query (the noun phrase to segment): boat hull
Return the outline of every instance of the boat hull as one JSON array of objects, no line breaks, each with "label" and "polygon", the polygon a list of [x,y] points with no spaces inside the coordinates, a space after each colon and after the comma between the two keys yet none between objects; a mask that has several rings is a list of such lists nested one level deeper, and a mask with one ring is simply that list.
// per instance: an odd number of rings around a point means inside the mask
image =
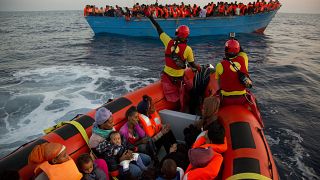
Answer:
[{"label": "boat hull", "polygon": [[[199,36],[222,35],[226,35],[230,32],[243,33],[250,33],[254,32],[263,33],[263,32],[277,12],[277,10],[273,11],[267,12],[251,15],[239,16],[224,16],[218,17],[196,18],[170,19],[157,19],[157,21],[166,33],[167,32],[170,36],[173,36],[176,28],[181,25],[188,25],[191,31],[190,36]],[[158,37],[158,35],[148,18],[132,18],[131,20],[127,21],[122,17],[91,16],[87,16],[86,19],[95,34],[100,34],[107,33],[130,36],[141,37]]]}]

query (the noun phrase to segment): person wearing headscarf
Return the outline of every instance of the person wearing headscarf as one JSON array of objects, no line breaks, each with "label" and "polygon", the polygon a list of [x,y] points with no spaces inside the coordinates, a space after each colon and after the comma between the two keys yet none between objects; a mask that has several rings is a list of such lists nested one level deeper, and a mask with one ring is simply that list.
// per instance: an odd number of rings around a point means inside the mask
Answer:
[{"label": "person wearing headscarf", "polygon": [[96,112],[95,117],[95,121],[93,125],[92,134],[89,141],[89,147],[93,149],[94,149],[102,142],[106,139],[108,138],[110,133],[115,130],[113,126],[114,126],[113,121],[112,112],[106,108],[104,107],[100,107]]},{"label": "person wearing headscarf", "polygon": [[[93,125],[92,134],[89,141],[89,146],[98,157],[103,159],[107,162],[109,170],[112,173],[117,171],[119,163],[118,158],[113,157],[112,154],[113,145],[110,142],[110,141],[109,137],[112,132],[116,130],[114,128],[112,112],[106,108],[104,107],[100,107],[96,112],[95,117],[95,121]],[[128,160],[132,159],[133,154],[128,151],[128,152],[123,153],[121,157],[119,157],[120,162],[124,160]]]},{"label": "person wearing headscarf", "polygon": [[57,143],[43,143],[43,144],[35,146],[32,151],[29,155],[28,160],[29,165],[35,165],[36,167],[34,171],[36,176],[40,174],[40,176],[45,177],[48,179],[53,180],[67,179],[72,180],[79,180],[82,178],[82,174],[78,170],[76,165],[72,158],[69,157],[66,151],[66,147],[64,145]]}]

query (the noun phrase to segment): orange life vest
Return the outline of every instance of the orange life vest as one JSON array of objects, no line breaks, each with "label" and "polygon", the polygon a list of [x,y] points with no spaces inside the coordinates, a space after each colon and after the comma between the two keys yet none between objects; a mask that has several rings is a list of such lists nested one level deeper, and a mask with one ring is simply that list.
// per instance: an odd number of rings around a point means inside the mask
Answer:
[{"label": "orange life vest", "polygon": [[233,11],[233,6],[229,6],[227,10],[227,14],[230,15]]},{"label": "orange life vest", "polygon": [[205,135],[207,132],[208,131],[203,131],[198,137],[196,141],[194,143],[192,147],[193,148],[202,147],[207,148],[205,147],[210,147],[215,151],[213,152],[224,153],[227,149],[227,140],[225,136],[224,140],[224,144],[206,144],[206,140]]},{"label": "orange life vest", "polygon": [[[223,160],[223,156],[220,154],[216,152],[214,152],[214,156],[213,157],[206,167],[198,168],[194,168],[190,163],[189,165],[184,176],[183,180],[211,180],[216,178],[219,173]],[[199,146],[202,147],[207,148],[204,146]]]},{"label": "orange life vest", "polygon": [[[238,73],[231,70],[231,68],[232,66],[228,60],[223,60],[221,63],[223,67],[223,72],[220,76],[220,88],[225,91],[229,92],[236,91],[243,91],[247,88],[240,82],[238,75]],[[245,65],[245,61],[243,57],[241,56],[237,56],[237,57],[231,60],[231,61],[235,63],[239,63],[241,67],[240,66],[240,71],[245,74],[246,74],[247,76],[248,72]]]},{"label": "orange life vest", "polygon": [[159,115],[158,112],[155,111],[154,113],[150,115],[150,118],[142,114],[139,114],[139,120],[142,126],[146,133],[149,137],[152,137],[161,131],[162,127],[162,123]]},{"label": "orange life vest", "polygon": [[177,18],[178,16],[178,11],[173,9],[172,12],[172,14],[173,18]]},{"label": "orange life vest", "polygon": [[184,8],[181,8],[180,11],[180,17],[185,18],[186,16],[186,12]]},{"label": "orange life vest", "polygon": [[169,12],[167,8],[166,7],[163,9],[164,13],[164,17],[167,19],[169,16]]},{"label": "orange life vest", "polygon": [[70,158],[69,160],[65,162],[60,164],[56,164],[52,165],[47,161],[39,165],[35,170],[35,172],[39,170],[40,169],[47,175],[50,180],[59,180],[63,179],[74,180],[79,180],[82,178],[82,174],[79,171],[76,165],[72,159]]},{"label": "orange life vest", "polygon": [[223,5],[219,5],[219,13],[224,13],[225,11],[225,6]]},{"label": "orange life vest", "polygon": [[206,9],[207,11],[206,15],[209,16],[211,13],[213,9],[214,8],[210,5],[209,7],[208,5]]},{"label": "orange life vest", "polygon": [[192,11],[194,18],[197,14],[198,6],[197,5],[193,7],[195,8],[192,9]]}]

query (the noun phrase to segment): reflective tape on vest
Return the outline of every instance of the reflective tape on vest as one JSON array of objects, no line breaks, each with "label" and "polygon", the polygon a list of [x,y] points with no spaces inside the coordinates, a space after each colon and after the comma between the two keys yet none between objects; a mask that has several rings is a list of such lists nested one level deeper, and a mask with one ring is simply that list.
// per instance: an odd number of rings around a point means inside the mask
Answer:
[{"label": "reflective tape on vest", "polygon": [[149,118],[143,114],[140,114],[140,115],[142,119],[146,124],[147,127],[152,125],[152,124]]},{"label": "reflective tape on vest", "polygon": [[157,118],[154,118],[154,120],[157,125],[161,125],[161,121],[159,117],[155,117]]}]

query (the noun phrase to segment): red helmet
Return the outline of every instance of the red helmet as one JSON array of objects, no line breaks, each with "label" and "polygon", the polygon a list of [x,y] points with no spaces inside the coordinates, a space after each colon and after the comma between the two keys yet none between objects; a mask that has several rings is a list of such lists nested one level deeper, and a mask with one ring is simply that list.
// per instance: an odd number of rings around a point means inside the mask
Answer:
[{"label": "red helmet", "polygon": [[236,55],[240,52],[240,45],[238,41],[234,39],[232,39],[228,40],[225,44],[225,53],[227,53],[227,54],[235,56]]},{"label": "red helmet", "polygon": [[185,25],[183,25],[179,26],[176,30],[175,35],[180,38],[188,38],[188,37],[190,33],[189,27]]}]

